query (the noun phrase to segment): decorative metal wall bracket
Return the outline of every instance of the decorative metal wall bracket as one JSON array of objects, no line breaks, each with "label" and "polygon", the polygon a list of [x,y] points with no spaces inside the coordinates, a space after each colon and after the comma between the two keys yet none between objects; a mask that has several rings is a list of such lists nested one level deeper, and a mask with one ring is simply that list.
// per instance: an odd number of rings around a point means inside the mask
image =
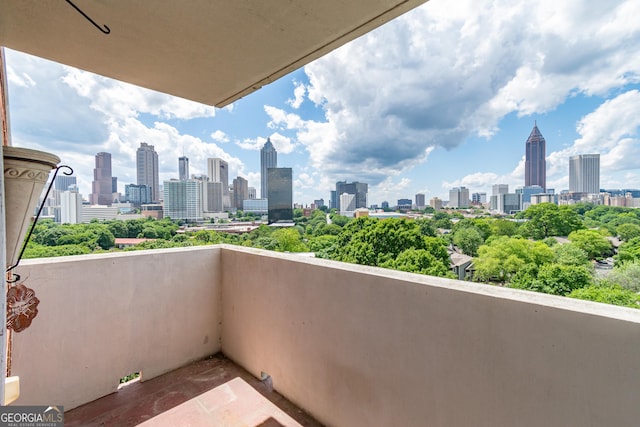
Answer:
[{"label": "decorative metal wall bracket", "polygon": [[[10,272],[18,266],[25,251],[27,245],[31,237],[43,210],[45,201],[46,201],[53,186],[56,178],[61,169],[67,169],[62,173],[67,176],[73,174],[73,170],[70,166],[64,165],[59,165],[56,169],[45,193],[43,201],[38,210],[35,218],[32,223],[28,233],[24,241],[18,258],[15,264],[7,268],[6,273]],[[20,275],[13,273],[13,279],[8,279],[7,283],[17,283],[20,279]]]}]

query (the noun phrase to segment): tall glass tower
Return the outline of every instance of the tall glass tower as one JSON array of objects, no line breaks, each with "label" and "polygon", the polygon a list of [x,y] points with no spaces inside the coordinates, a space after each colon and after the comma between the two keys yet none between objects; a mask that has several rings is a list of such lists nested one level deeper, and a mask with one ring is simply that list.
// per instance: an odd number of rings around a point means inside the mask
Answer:
[{"label": "tall glass tower", "polygon": [[111,153],[101,152],[96,154],[95,159],[94,178],[92,184],[92,193],[90,197],[91,204],[100,205],[105,205],[110,206],[113,200],[112,185],[112,174]]},{"label": "tall glass tower", "polygon": [[600,154],[583,154],[570,157],[569,170],[570,170],[569,177],[569,192],[575,192],[593,194],[598,194],[600,191]]},{"label": "tall glass tower", "polygon": [[277,151],[268,137],[266,142],[260,151],[261,167],[261,192],[260,197],[264,199],[268,197],[268,169],[273,168],[277,168]]},{"label": "tall glass tower", "polygon": [[526,142],[525,171],[525,186],[531,186],[538,185],[546,192],[546,142],[539,130],[536,122]]},{"label": "tall glass tower", "polygon": [[153,203],[160,201],[159,184],[159,174],[158,155],[153,146],[141,141],[140,146],[137,150],[136,155],[137,185],[146,185],[149,190],[149,194]]}]

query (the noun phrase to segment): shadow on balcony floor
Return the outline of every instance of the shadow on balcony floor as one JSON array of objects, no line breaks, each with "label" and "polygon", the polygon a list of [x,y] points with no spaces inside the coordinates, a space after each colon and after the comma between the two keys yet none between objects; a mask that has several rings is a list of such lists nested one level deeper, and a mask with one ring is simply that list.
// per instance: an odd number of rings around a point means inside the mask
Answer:
[{"label": "shadow on balcony floor", "polygon": [[205,359],[144,382],[136,382],[100,399],[86,404],[65,413],[65,426],[132,426],[149,421],[144,425],[216,425],[216,420],[230,426],[246,426],[257,427],[293,425],[312,426],[321,426],[318,422],[276,392],[271,390],[262,382],[221,354]]}]

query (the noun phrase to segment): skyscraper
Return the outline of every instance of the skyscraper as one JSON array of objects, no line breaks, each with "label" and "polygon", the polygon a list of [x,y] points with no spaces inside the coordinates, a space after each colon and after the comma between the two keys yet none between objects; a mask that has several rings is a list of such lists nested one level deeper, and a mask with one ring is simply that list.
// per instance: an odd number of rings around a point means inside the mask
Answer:
[{"label": "skyscraper", "polygon": [[459,187],[449,190],[449,202],[448,206],[454,208],[468,208],[470,200],[469,199],[469,189],[465,187]]},{"label": "skyscraper", "polygon": [[164,182],[164,200],[163,213],[164,217],[169,217],[173,219],[179,219],[189,221],[197,221],[202,219],[203,193],[203,182],[199,180],[172,180]]},{"label": "skyscraper", "polygon": [[268,219],[269,223],[280,221],[290,221],[293,219],[292,174],[292,168],[268,168],[268,191],[267,195],[268,203]]},{"label": "skyscraper", "polygon": [[210,182],[217,182],[222,183],[223,197],[223,205],[225,209],[231,207],[229,191],[228,168],[228,163],[220,158],[207,158],[208,174]]},{"label": "skyscraper", "polygon": [[148,145],[147,143],[141,142],[136,154],[137,182],[138,185],[146,185],[149,190],[149,194],[153,203],[157,203],[160,197],[159,190],[159,175],[158,156],[154,149],[154,145]]},{"label": "skyscraper", "polygon": [[248,194],[249,193],[248,188],[248,181],[242,177],[239,176],[233,180],[233,185],[234,205],[236,209],[243,209],[243,201],[249,199]]},{"label": "skyscraper", "polygon": [[416,208],[419,210],[421,210],[425,208],[425,194],[423,193],[417,193],[415,196],[415,200]]},{"label": "skyscraper", "polygon": [[600,154],[584,154],[570,157],[569,168],[569,192],[596,194],[600,192]]},{"label": "skyscraper", "polygon": [[94,179],[92,183],[92,193],[90,196],[90,203],[96,205],[105,205],[110,206],[112,202],[112,180],[111,153],[101,152],[95,156]]},{"label": "skyscraper", "polygon": [[179,157],[179,180],[185,180],[189,179],[189,159],[185,156],[181,156],[183,157]]},{"label": "skyscraper", "polygon": [[260,151],[261,171],[261,191],[260,198],[267,198],[268,190],[268,168],[277,168],[277,151],[268,137],[266,142]]},{"label": "skyscraper", "polygon": [[355,195],[355,209],[367,207],[368,191],[368,184],[366,183],[355,182],[349,183],[345,181],[340,181],[336,183],[337,206],[334,206],[340,211],[346,210],[341,206],[341,195],[345,193]]},{"label": "skyscraper", "polygon": [[525,186],[539,185],[543,190],[543,192],[546,191],[546,142],[539,130],[535,121],[534,126],[526,142],[525,169]]},{"label": "skyscraper", "polygon": [[77,185],[77,177],[73,176],[58,175],[55,179],[54,186],[55,190],[64,191],[69,190],[69,187]]}]

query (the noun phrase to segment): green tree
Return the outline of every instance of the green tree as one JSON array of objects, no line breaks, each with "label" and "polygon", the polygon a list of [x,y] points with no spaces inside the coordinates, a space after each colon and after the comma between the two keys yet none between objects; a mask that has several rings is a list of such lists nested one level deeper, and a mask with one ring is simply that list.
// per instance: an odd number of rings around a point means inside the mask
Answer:
[{"label": "green tree", "polygon": [[617,234],[620,238],[620,239],[624,241],[628,241],[636,237],[640,237],[640,225],[629,223],[625,223],[618,226],[616,230]]},{"label": "green tree", "polygon": [[616,262],[624,262],[631,261],[640,260],[640,237],[635,237],[626,242],[622,243],[618,249],[618,254],[615,256]]},{"label": "green tree", "polygon": [[557,264],[557,262],[541,265],[535,275],[535,269],[525,269],[514,275],[509,286],[513,288],[523,289],[557,295],[566,295],[576,289],[592,285],[594,283],[592,274],[588,267],[582,266]]},{"label": "green tree", "polygon": [[457,247],[461,249],[464,254],[471,256],[476,256],[478,249],[483,243],[483,239],[480,233],[476,227],[466,227],[458,230],[454,233],[453,238],[453,242]]},{"label": "green tree", "polygon": [[111,232],[105,227],[96,231],[95,237],[97,245],[99,245],[102,249],[106,250],[112,248],[115,244],[115,238]]},{"label": "green tree", "polygon": [[483,281],[495,281],[503,283],[507,282],[514,274],[529,264],[537,266],[553,261],[554,253],[548,246],[541,242],[533,242],[529,240],[518,238],[512,238],[505,236],[501,236],[496,238],[490,239],[489,243],[481,246],[478,250],[478,257],[474,258],[475,274],[476,280]]},{"label": "green tree", "polygon": [[569,293],[567,296],[574,298],[598,302],[620,306],[635,308],[640,308],[640,294],[622,287],[614,284],[615,285],[593,285],[577,289]]},{"label": "green tree", "polygon": [[606,282],[607,282],[613,285],[617,285],[634,292],[640,292],[640,260],[630,261],[615,264],[617,265],[606,278]]},{"label": "green tree", "polygon": [[415,249],[411,248],[401,252],[397,258],[388,260],[380,266],[382,267],[428,275],[454,278],[453,274],[450,270],[448,265],[442,262],[442,260],[437,258],[430,252],[424,249]]},{"label": "green tree", "polygon": [[583,250],[587,255],[589,259],[601,259],[611,255],[613,255],[613,247],[610,241],[604,237],[596,230],[578,230],[569,234],[568,238],[575,246]]},{"label": "green tree", "polygon": [[583,249],[571,243],[566,244],[558,244],[552,247],[554,254],[554,261],[559,264],[581,266],[589,266],[590,262],[587,253]]},{"label": "green tree", "polygon": [[273,232],[271,236],[274,239],[278,242],[277,251],[284,252],[305,252],[308,250],[306,246],[302,241],[301,235],[296,229],[292,228],[282,228]]},{"label": "green tree", "polygon": [[560,206],[550,203],[542,203],[531,206],[516,216],[522,218],[529,220],[520,227],[522,234],[526,237],[530,237],[536,240],[540,240],[552,236],[567,236],[573,231],[584,228],[581,220],[578,214],[568,206]]}]

